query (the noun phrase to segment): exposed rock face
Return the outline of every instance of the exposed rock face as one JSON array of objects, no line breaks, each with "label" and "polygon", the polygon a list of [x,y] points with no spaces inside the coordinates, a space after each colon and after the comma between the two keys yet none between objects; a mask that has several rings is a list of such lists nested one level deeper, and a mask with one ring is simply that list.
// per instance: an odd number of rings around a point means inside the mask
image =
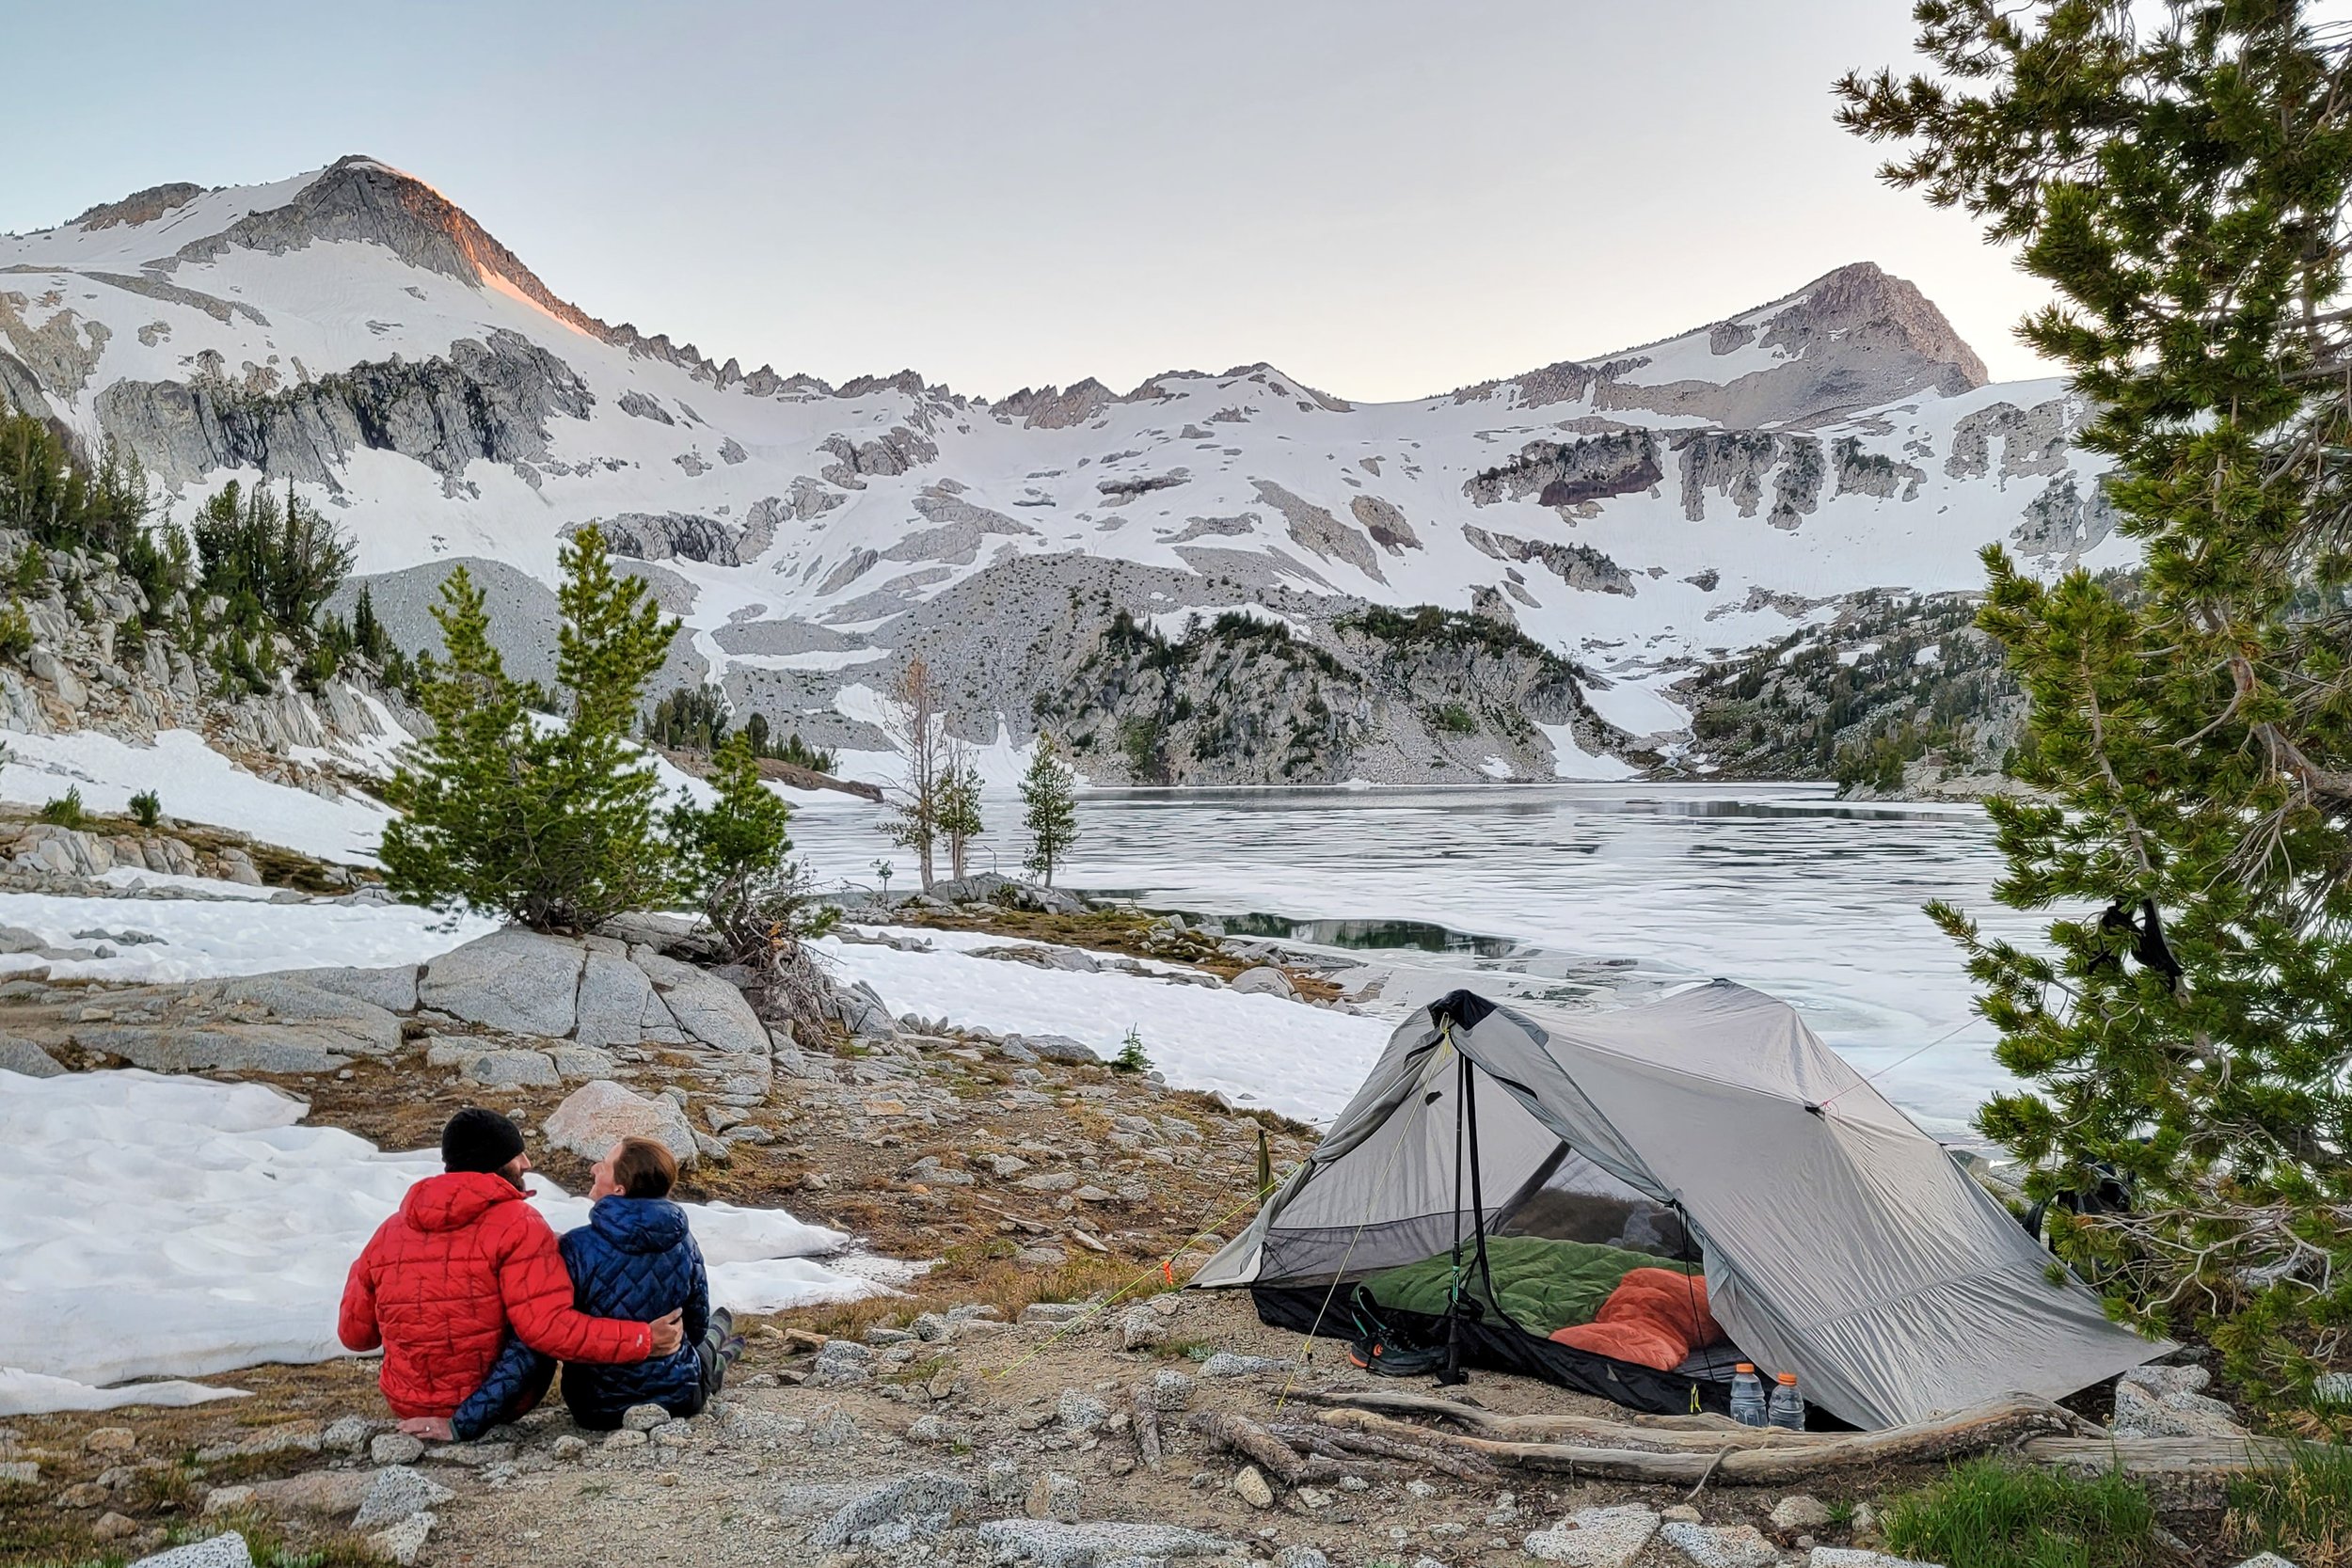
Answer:
[{"label": "exposed rock face", "polygon": [[469,339],[453,343],[448,356],[420,361],[369,363],[273,394],[254,395],[215,375],[181,382],[118,381],[98,393],[96,407],[102,427],[137,455],[151,474],[171,483],[194,482],[220,468],[257,468],[273,480],[294,479],[341,490],[342,469],[351,453],[364,449],[396,452],[431,467],[453,485],[477,458],[506,464],[544,460],[548,455],[548,420],[555,415],[585,420],[595,399],[576,373],[553,355],[516,334],[494,330],[486,343]]},{"label": "exposed rock face", "polygon": [[1570,588],[1631,596],[1636,591],[1632,577],[1604,553],[1581,544],[1529,540],[1503,533],[1492,533],[1467,524],[1462,528],[1465,537],[1475,547],[1498,560],[1540,563]]},{"label": "exposed rock face", "polygon": [[1378,580],[1386,581],[1375,552],[1362,532],[1341,521],[1325,509],[1304,499],[1269,480],[1251,481],[1260,499],[1284,516],[1291,539],[1321,558],[1346,562]]},{"label": "exposed rock face", "polygon": [[1540,441],[1529,443],[1510,461],[1467,481],[1463,491],[1476,504],[1483,506],[1534,495],[1540,505],[1572,507],[1590,501],[1648,490],[1660,484],[1664,477],[1657,436],[1646,430],[1600,436],[1568,442]]},{"label": "exposed rock face", "polygon": [[865,489],[863,475],[896,476],[937,458],[939,450],[934,442],[904,426],[897,426],[879,438],[855,443],[847,436],[834,436],[819,445],[818,450],[831,454],[837,460],[821,470],[823,480],[847,489]]},{"label": "exposed rock face", "polygon": [[1018,420],[1032,429],[1065,429],[1084,424],[1117,399],[1110,389],[1090,376],[1072,385],[1065,392],[1050,386],[1036,390],[1025,388],[995,403],[990,411],[1002,421]]},{"label": "exposed rock face", "polygon": [[24,314],[32,303],[23,293],[0,292],[0,340],[8,346],[15,377],[29,383],[36,396],[15,399],[25,407],[44,407],[38,392],[44,391],[68,399],[79,393],[87,385],[113,332],[103,322],[82,322],[72,309],[56,310],[37,327],[28,325]]},{"label": "exposed rock face", "polygon": [[577,999],[586,953],[580,944],[520,929],[498,931],[439,956],[427,966],[419,985],[420,1006],[510,1033],[558,1037],[571,1035],[577,1017]]},{"label": "exposed rock face", "polygon": [[2076,555],[2095,547],[2112,532],[2117,519],[2103,484],[2095,479],[2087,482],[2087,497],[2072,471],[2056,478],[2027,505],[2024,519],[2011,533],[2011,539],[2026,554],[2041,556]]},{"label": "exposed rock face", "polygon": [[1951,448],[1943,468],[1951,477],[1968,479],[1984,477],[1992,467],[1991,446],[1996,440],[2003,444],[1998,474],[2004,479],[2026,475],[2058,475],[2072,466],[2068,442],[2079,425],[2082,409],[2066,399],[2051,399],[2026,410],[2007,402],[1994,404],[1963,417],[1954,424]]},{"label": "exposed rock face", "polygon": [[[657,515],[628,513],[596,522],[613,553],[645,561],[679,559],[733,566],[742,564],[737,531],[716,519],[697,515],[675,513]],[[576,533],[586,525],[566,527],[566,534]]]},{"label": "exposed rock face", "polygon": [[1422,548],[1421,542],[1402,510],[1391,502],[1375,496],[1362,495],[1352,499],[1350,512],[1371,536],[1375,544],[1392,555],[1401,555],[1405,550]]},{"label": "exposed rock face", "polygon": [[205,187],[186,182],[172,182],[151,187],[113,202],[96,204],[72,220],[75,225],[89,230],[102,230],[124,225],[135,226],[146,224],[204,194]]}]

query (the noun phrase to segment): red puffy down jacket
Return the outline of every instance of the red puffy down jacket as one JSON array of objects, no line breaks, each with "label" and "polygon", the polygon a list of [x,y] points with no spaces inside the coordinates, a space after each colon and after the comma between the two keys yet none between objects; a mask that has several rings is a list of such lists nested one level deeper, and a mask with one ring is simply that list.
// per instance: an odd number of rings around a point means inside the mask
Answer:
[{"label": "red puffy down jacket", "polygon": [[510,1328],[532,1349],[564,1361],[623,1363],[641,1360],[651,1352],[652,1337],[648,1324],[586,1316],[573,1308],[574,1291],[550,1227],[519,1190],[496,1174],[449,1173],[416,1182],[350,1269],[339,1316],[339,1339],[352,1351],[385,1350],[379,1383],[392,1411],[400,1417],[448,1417],[485,1381]]}]

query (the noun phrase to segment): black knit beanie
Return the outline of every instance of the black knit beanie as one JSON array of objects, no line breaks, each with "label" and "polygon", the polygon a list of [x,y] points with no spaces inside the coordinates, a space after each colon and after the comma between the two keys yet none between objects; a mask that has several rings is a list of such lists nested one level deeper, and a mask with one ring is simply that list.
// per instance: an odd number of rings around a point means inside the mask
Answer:
[{"label": "black knit beanie", "polygon": [[441,1150],[445,1170],[452,1172],[495,1173],[526,1150],[521,1133],[506,1116],[487,1108],[467,1107],[451,1117],[442,1132]]}]

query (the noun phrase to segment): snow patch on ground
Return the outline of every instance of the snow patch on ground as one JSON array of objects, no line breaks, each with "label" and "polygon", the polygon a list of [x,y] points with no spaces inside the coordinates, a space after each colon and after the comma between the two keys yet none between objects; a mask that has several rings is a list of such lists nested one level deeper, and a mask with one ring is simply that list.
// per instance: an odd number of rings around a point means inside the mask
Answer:
[{"label": "snow patch on ground", "polygon": [[1534,726],[1548,737],[1553,749],[1555,776],[1560,779],[1581,782],[1610,782],[1636,777],[1640,769],[1622,759],[1606,753],[1592,753],[1584,751],[1575,737],[1572,724],[1539,724]]},{"label": "snow patch on ground", "polygon": [[[26,1413],[149,1398],[151,1387],[108,1388],[130,1378],[203,1376],[266,1362],[313,1362],[342,1354],[334,1330],[347,1266],[413,1182],[440,1170],[436,1151],[385,1153],[344,1130],[297,1125],[307,1106],[270,1088],[124,1069],[35,1080],[0,1070],[0,1141],[14,1156],[0,1166],[0,1413]],[[747,1313],[876,1294],[887,1289],[869,1268],[854,1274],[819,1260],[845,1249],[850,1238],[780,1211],[684,1204],[710,1267],[713,1304]],[[533,1200],[560,1232],[585,1222],[590,1206],[533,1176]],[[184,1402],[189,1391],[169,1384],[152,1391],[162,1402]]]},{"label": "snow patch on ground", "polygon": [[927,932],[938,951],[918,954],[828,938],[818,945],[844,979],[869,983],[893,1009],[994,1031],[1068,1036],[1110,1058],[1133,1027],[1152,1063],[1173,1085],[1223,1091],[1237,1101],[1311,1121],[1326,1122],[1343,1107],[1386,1044],[1394,1024],[1274,997],[1165,982],[1121,973],[1065,973],[954,952],[943,932]]},{"label": "snow patch on ground", "polygon": [[[446,916],[411,905],[273,903],[244,897],[140,900],[0,893],[0,923],[36,932],[54,947],[76,946],[75,933],[87,930],[139,931],[161,941],[120,945],[113,958],[46,961],[51,976],[149,983],[342,965],[368,967],[420,963],[500,927],[503,921],[477,915]],[[46,962],[30,954],[0,958],[0,968],[22,968]],[[167,879],[207,889],[222,886],[197,879]],[[167,880],[152,873],[136,873],[149,881]]]},{"label": "snow patch on ground", "polygon": [[390,810],[357,793],[330,799],[243,771],[190,730],[160,731],[153,747],[135,747],[108,735],[87,730],[49,736],[9,735],[5,766],[0,766],[0,798],[39,805],[78,786],[86,809],[113,814],[126,813],[132,794],[154,790],[166,814],[178,819],[226,828],[329,861],[371,864]]}]

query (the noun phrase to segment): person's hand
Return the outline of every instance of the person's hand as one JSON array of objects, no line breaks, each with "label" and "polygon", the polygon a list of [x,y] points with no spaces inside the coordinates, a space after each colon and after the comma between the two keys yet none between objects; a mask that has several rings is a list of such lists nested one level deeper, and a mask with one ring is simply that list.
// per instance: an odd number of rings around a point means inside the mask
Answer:
[{"label": "person's hand", "polygon": [[452,1420],[446,1418],[409,1418],[398,1422],[398,1431],[429,1441],[447,1442],[454,1440]]},{"label": "person's hand", "polygon": [[651,1323],[652,1346],[651,1354],[655,1356],[666,1356],[675,1352],[683,1342],[682,1312],[676,1308]]}]

